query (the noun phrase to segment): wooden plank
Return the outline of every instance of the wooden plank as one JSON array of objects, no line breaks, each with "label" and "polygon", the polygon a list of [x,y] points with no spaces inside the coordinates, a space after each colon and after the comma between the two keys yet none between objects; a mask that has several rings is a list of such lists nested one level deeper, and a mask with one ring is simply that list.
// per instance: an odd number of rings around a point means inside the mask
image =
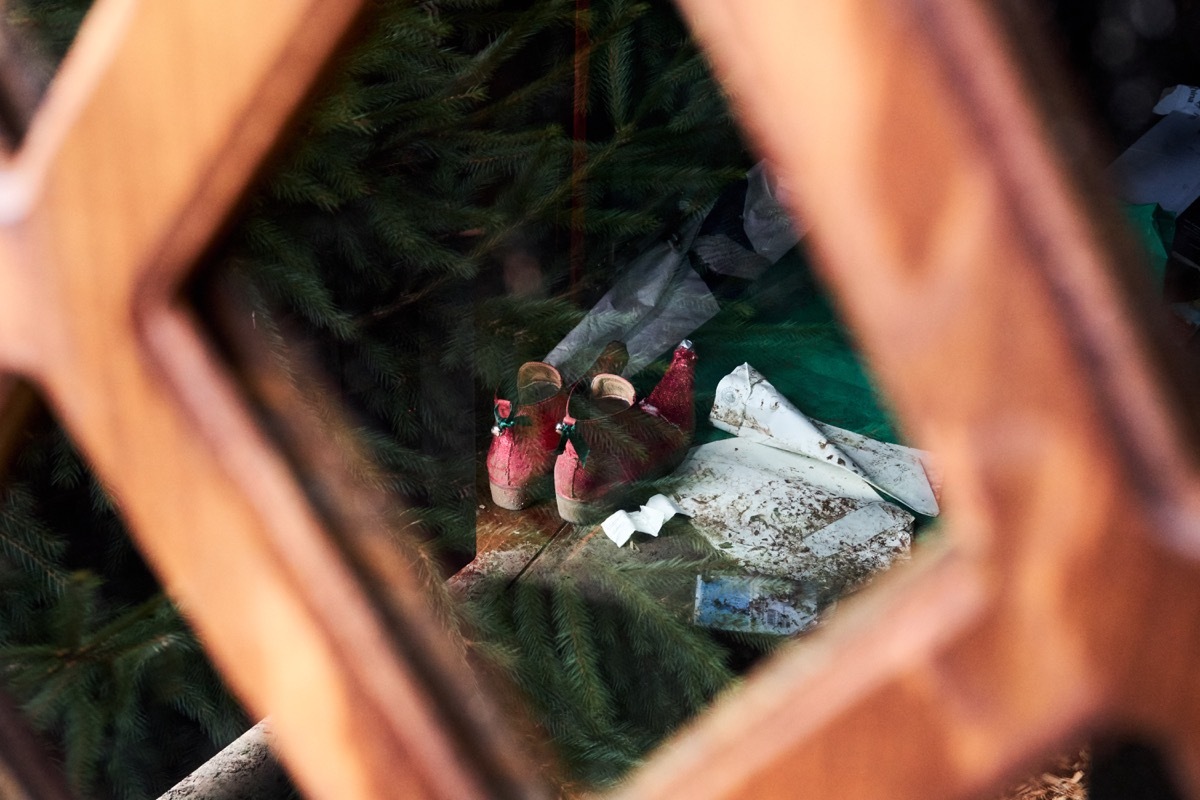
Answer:
[{"label": "wooden plank", "polygon": [[[118,504],[145,555],[198,631],[215,662],[255,715],[272,714],[283,760],[308,796],[344,799],[392,796],[470,798],[493,792],[539,797],[535,776],[505,781],[498,759],[483,759],[471,730],[439,723],[439,702],[452,709],[474,701],[469,691],[460,701],[431,691],[420,663],[404,658],[391,625],[392,611],[365,585],[353,552],[330,539],[287,462],[257,427],[242,397],[175,296],[179,282],[214,235],[313,80],[360,10],[358,0],[102,0],[91,12],[22,148],[0,182],[0,364],[33,377]],[[411,603],[412,629],[429,630],[437,623],[430,610]],[[410,599],[418,584],[414,575],[398,574]]]},{"label": "wooden plank", "polygon": [[476,521],[476,554],[474,559],[448,580],[451,592],[460,597],[470,597],[483,587],[485,582],[515,581],[531,567],[559,537],[564,536],[571,526],[559,519],[552,504],[543,504],[519,511],[512,511],[498,507],[491,501],[484,476],[478,496],[479,505]]},{"label": "wooden plank", "polygon": [[826,633],[772,664],[631,781],[620,797],[967,797],[985,791],[1100,720],[1138,723],[1162,736],[1174,735],[1181,764],[1194,766],[1200,703],[1188,666],[1198,658],[1196,554],[1196,439],[1183,388],[1151,319],[1149,283],[1133,273],[1138,260],[1114,212],[1079,163],[1078,144],[1056,138],[1070,127],[1049,102],[1055,81],[1027,61],[1037,39],[986,3],[940,0],[758,3],[751,14],[736,0],[680,0],[754,138],[794,192],[794,211],[810,222],[822,269],[915,441],[937,453],[945,474],[946,525],[953,552],[933,561],[923,559],[854,603]]},{"label": "wooden plank", "polygon": [[0,796],[8,800],[71,800],[72,796],[61,770],[11,698],[6,694],[0,693]]}]

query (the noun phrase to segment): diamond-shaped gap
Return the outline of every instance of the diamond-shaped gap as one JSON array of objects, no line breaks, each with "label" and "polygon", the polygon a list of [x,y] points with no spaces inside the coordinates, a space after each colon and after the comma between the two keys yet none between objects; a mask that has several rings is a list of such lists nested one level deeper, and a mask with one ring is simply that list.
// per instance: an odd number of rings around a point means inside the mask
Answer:
[{"label": "diamond-shaped gap", "polygon": [[74,40],[83,20],[95,0],[58,0],[52,3],[41,0],[6,0],[0,7],[0,136],[10,149],[17,149],[48,88]]},{"label": "diamond-shaped gap", "polygon": [[[507,653],[506,669],[533,698],[532,715],[556,735],[573,778],[595,787],[610,783],[780,640],[760,631],[766,617],[742,620],[754,631],[711,632],[692,626],[698,577],[729,567],[728,556],[681,517],[621,550],[592,525],[566,525],[550,496],[518,512],[497,507],[489,491],[486,461],[496,419],[495,397],[512,397],[519,365],[543,359],[621,275],[667,267],[697,276],[681,306],[708,296],[718,313],[692,334],[699,358],[694,406],[700,421],[697,443],[723,436],[706,422],[719,380],[747,359],[814,418],[887,439],[896,435],[800,251],[782,246],[769,269],[745,230],[748,198],[768,186],[759,175],[744,177],[752,163],[697,52],[673,45],[683,32],[669,9],[621,11],[621,4],[592,4],[591,107],[585,131],[572,127],[573,3],[548,3],[520,14],[525,42],[497,48],[485,13],[388,6],[299,129],[301,136],[258,187],[242,216],[187,293],[248,389],[257,409],[334,530],[348,530],[343,505],[360,490],[327,479],[349,473],[373,489],[363,506],[392,505],[390,529],[409,531],[441,551],[479,556],[451,580],[477,625],[481,653]],[[631,377],[640,397],[649,393],[667,369],[672,340]],[[765,588],[796,604],[812,600],[789,581],[769,579]],[[343,439],[354,455],[331,455],[307,434],[325,421],[324,441]],[[577,131],[591,142],[581,163],[586,182],[571,182]],[[330,405],[312,372],[314,362],[350,414]],[[373,565],[354,541],[342,541],[369,579]],[[582,266],[572,259],[580,210],[584,221]],[[666,71],[689,78],[686,87],[667,86],[658,79]],[[426,65],[424,82],[411,83],[406,63]],[[733,581],[733,590],[762,591],[763,585]],[[777,205],[759,223],[779,222]],[[376,582],[377,597],[387,605],[387,587]]]},{"label": "diamond-shaped gap", "polygon": [[[77,796],[153,798],[165,792],[245,731],[250,724],[237,702],[227,692],[178,608],[167,598],[134,547],[111,498],[64,431],[28,384],[0,377],[3,473],[0,485],[0,663],[5,664],[0,683],[39,735],[51,765],[40,767],[39,780],[52,779],[54,770],[62,770]],[[261,774],[287,788],[279,770],[264,769]]]}]

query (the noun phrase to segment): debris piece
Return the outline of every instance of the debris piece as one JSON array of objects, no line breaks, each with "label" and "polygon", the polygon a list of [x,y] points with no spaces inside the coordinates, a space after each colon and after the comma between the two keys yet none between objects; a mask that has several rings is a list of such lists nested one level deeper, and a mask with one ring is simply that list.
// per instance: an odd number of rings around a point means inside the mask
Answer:
[{"label": "debris piece", "polygon": [[719,311],[719,305],[700,276],[689,265],[685,256],[701,224],[698,220],[691,223],[676,241],[660,241],[635,258],[611,288],[553,350],[543,360],[558,367],[566,382],[577,380],[609,343],[615,340],[625,342],[629,358],[623,374],[632,375],[672,347]]},{"label": "debris piece", "polygon": [[602,522],[601,526],[607,536],[619,546],[623,546],[632,537],[637,525],[627,512],[619,510],[611,515]]},{"label": "debris piece", "polygon": [[674,516],[683,512],[675,502],[665,495],[661,494],[655,494],[646,501],[643,510],[650,508],[662,514],[664,523],[674,517]]},{"label": "debris piece", "polygon": [[812,583],[828,597],[861,584],[874,573],[909,555],[914,517],[892,503],[883,502],[866,482],[838,467],[786,451],[735,438],[694,447],[676,473],[678,506],[692,517],[692,528],[748,571],[756,574],[786,577]]},{"label": "debris piece", "polygon": [[1157,204],[1167,211],[1177,214],[1183,211],[1200,196],[1200,117],[1173,111],[1157,123],[1117,158],[1110,168],[1112,176],[1118,187],[1120,199],[1133,204]]},{"label": "debris piece", "polygon": [[747,173],[741,205],[735,216],[728,207],[721,208],[728,192],[730,201],[735,198],[731,188],[724,192],[706,218],[692,246],[692,251],[710,272],[750,281],[756,280],[798,243],[804,231],[804,225],[796,226],[784,204],[788,192],[768,173],[764,162],[759,162]]},{"label": "debris piece", "polygon": [[639,511],[629,512],[629,517],[633,522],[636,531],[642,532],[657,537],[664,521],[663,515],[656,510],[643,505]]},{"label": "debris piece", "polygon": [[644,533],[657,537],[663,525],[677,514],[684,513],[671,499],[661,494],[656,494],[636,511],[616,511],[600,524],[607,536],[619,546],[623,546],[632,536],[635,531]]},{"label": "debris piece", "polygon": [[718,383],[710,419],[714,426],[749,440],[797,453],[834,464],[862,477],[867,477],[853,460],[833,446],[811,421],[782,396],[764,376],[747,363],[743,363]]},{"label": "debris piece", "polygon": [[784,191],[770,178],[762,162],[750,170],[740,186],[745,198],[734,207],[712,207],[705,218],[692,220],[668,240],[656,242],[635,257],[600,300],[543,360],[557,367],[568,384],[579,378],[610,341],[625,342],[629,358],[621,375],[631,377],[717,314],[721,306],[707,283],[693,267],[690,257],[695,256],[713,273],[750,281],[759,277],[801,239],[803,229],[795,227],[781,201]]},{"label": "debris piece", "polygon": [[693,623],[697,625],[717,630],[784,635],[794,635],[811,627],[818,621],[819,599],[817,592],[801,583],[783,578],[746,575],[742,576],[718,575],[709,576],[697,575]]},{"label": "debris piece", "polygon": [[806,456],[852,473],[884,493],[923,515],[936,516],[939,512],[937,501],[924,469],[920,451],[873,440],[845,430],[811,420],[790,403],[762,374],[747,363],[736,368],[718,383],[710,420],[714,426],[732,433],[743,439]]},{"label": "debris piece", "polygon": [[900,501],[910,509],[926,516],[936,516],[941,512],[937,501],[938,487],[929,469],[933,458],[929,453],[913,448],[874,439],[813,419],[814,426],[828,437],[829,441],[852,458],[868,476],[868,482],[888,495]]},{"label": "debris piece", "polygon": [[1153,112],[1158,115],[1166,115],[1170,113],[1177,112],[1193,116],[1200,116],[1200,87],[1185,85],[1177,85],[1164,91],[1158,102],[1153,108]]}]

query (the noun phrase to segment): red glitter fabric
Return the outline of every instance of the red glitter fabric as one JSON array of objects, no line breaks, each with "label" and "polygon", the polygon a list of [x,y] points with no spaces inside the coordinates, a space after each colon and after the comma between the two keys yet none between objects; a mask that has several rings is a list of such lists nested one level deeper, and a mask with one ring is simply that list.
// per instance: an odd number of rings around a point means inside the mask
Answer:
[{"label": "red glitter fabric", "polygon": [[[537,499],[538,495],[549,496],[549,477],[552,472],[559,436],[555,428],[566,412],[568,392],[560,387],[556,394],[539,402],[518,406],[513,424],[493,430],[493,438],[486,460],[493,501],[502,507],[512,509],[522,508]],[[496,411],[500,418],[508,420],[513,413],[512,402],[506,399],[496,399]]]},{"label": "red glitter fabric", "polygon": [[696,353],[689,341],[676,349],[670,366],[659,383],[647,398],[640,404],[650,413],[655,413],[652,409],[656,409],[659,416],[687,432],[689,443],[695,426],[694,393]]},{"label": "red glitter fabric", "polygon": [[[695,428],[694,395],[695,352],[688,342],[676,349],[671,365],[656,388],[645,400],[606,416],[578,420],[569,411],[563,423],[574,426],[575,434],[587,447],[586,458],[581,458],[574,441],[569,441],[554,466],[555,486],[560,516],[572,522],[584,522],[604,512],[622,491],[638,481],[653,478],[673,470],[683,458]],[[625,382],[614,376],[604,376],[610,380]]]}]

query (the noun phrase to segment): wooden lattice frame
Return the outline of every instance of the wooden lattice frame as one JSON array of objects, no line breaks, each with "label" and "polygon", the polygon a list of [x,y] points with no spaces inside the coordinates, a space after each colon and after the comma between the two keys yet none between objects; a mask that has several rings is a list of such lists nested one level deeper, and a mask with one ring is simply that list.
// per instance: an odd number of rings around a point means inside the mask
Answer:
[{"label": "wooden lattice frame", "polygon": [[[680,0],[757,141],[796,192],[796,209],[809,219],[826,275],[914,439],[937,452],[946,471],[947,547],[884,581],[841,613],[832,629],[777,659],[660,754],[618,793],[624,797],[967,797],[988,787],[1096,724],[1134,726],[1161,740],[1194,789],[1200,787],[1200,700],[1188,667],[1199,654],[1194,430],[1151,320],[1148,288],[1127,275],[1132,259],[1112,215],[1079,171],[1027,39],[991,6],[972,0],[742,0]],[[198,627],[215,661],[253,711],[272,713],[283,759],[308,794],[324,798],[546,796],[554,791],[505,739],[504,728],[447,647],[419,657],[396,633],[268,440],[176,291],[359,10],[359,0],[100,0],[22,145],[0,175],[0,365],[38,385],[115,496],[144,553]],[[409,606],[410,629],[427,633],[432,622]]]}]

